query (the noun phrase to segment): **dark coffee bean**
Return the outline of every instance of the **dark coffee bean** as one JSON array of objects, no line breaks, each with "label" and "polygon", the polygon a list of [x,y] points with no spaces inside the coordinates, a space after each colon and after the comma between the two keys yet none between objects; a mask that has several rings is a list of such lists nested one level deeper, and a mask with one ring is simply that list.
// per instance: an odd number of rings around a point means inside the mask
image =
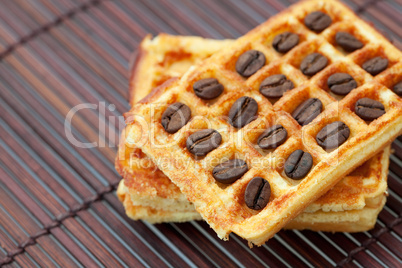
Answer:
[{"label": "dark coffee bean", "polygon": [[271,149],[276,148],[282,144],[283,144],[287,137],[287,132],[285,128],[283,126],[279,125],[274,125],[268,129],[263,132],[258,139],[258,144],[260,148],[265,149]]},{"label": "dark coffee bean", "polygon": [[393,90],[397,95],[402,96],[402,81],[400,82],[395,85],[394,84]]},{"label": "dark coffee bean", "polygon": [[289,32],[285,32],[281,34],[276,35],[273,41],[273,46],[277,51],[281,53],[285,53],[292,49],[294,47],[299,43],[299,36],[296,34]]},{"label": "dark coffee bean", "polygon": [[346,73],[335,73],[328,78],[327,82],[328,86],[333,93],[340,95],[345,95],[349,93],[352,90],[357,87],[357,83],[354,79],[353,77]]},{"label": "dark coffee bean", "polygon": [[380,73],[385,70],[388,66],[388,59],[379,56],[366,61],[362,66],[362,68],[369,73],[374,76]]},{"label": "dark coffee bean", "polygon": [[312,53],[305,57],[300,66],[302,73],[309,76],[313,76],[314,75],[326,67],[328,63],[328,59],[326,57],[319,53]]},{"label": "dark coffee bean", "polygon": [[310,98],[301,104],[293,111],[292,115],[301,126],[307,125],[308,124],[321,113],[323,107],[322,103],[319,99],[315,98]]},{"label": "dark coffee bean", "polygon": [[299,150],[294,151],[288,158],[285,163],[284,170],[286,175],[290,178],[297,180],[304,178],[308,173],[312,167],[313,161],[313,159],[310,153],[304,151],[299,149]]},{"label": "dark coffee bean", "polygon": [[256,117],[255,116],[258,110],[258,104],[253,98],[245,96],[236,100],[234,104],[232,106],[229,112],[229,123],[233,126],[237,128],[241,128],[252,121],[256,119]]},{"label": "dark coffee bean", "polygon": [[266,78],[261,84],[259,89],[261,94],[268,98],[278,98],[282,97],[285,92],[294,88],[294,85],[292,81],[288,80],[287,80],[286,76],[281,74],[276,74],[278,75],[272,75]]},{"label": "dark coffee bean", "polygon": [[254,177],[248,184],[245,191],[245,195],[244,196],[246,205],[251,209],[256,210],[260,210],[264,208],[268,203],[270,198],[271,193],[271,189],[270,185],[268,181],[261,177]]},{"label": "dark coffee bean", "polygon": [[188,137],[186,142],[186,146],[189,151],[193,154],[197,156],[203,156],[207,154],[211,151],[217,148],[218,148],[222,141],[222,138],[219,132],[213,129],[204,129],[199,131],[198,131]]},{"label": "dark coffee bean", "polygon": [[191,117],[191,112],[190,108],[186,105],[182,103],[178,102],[176,102],[168,107],[163,114],[162,117],[161,123],[165,130],[169,133],[175,133],[187,123]]},{"label": "dark coffee bean", "polygon": [[260,69],[265,64],[266,60],[264,55],[262,52],[255,50],[249,50],[240,55],[240,56],[237,61],[235,67],[237,72],[241,75],[245,77],[248,77],[252,75]]},{"label": "dark coffee bean", "polygon": [[346,51],[348,52],[352,52],[363,47],[365,45],[355,37],[349,33],[347,32],[337,32],[335,37],[336,43]]},{"label": "dark coffee bean", "polygon": [[204,99],[208,100],[213,99],[217,97],[222,93],[224,88],[222,84],[220,84],[218,80],[214,78],[206,78],[198,81],[193,84],[193,89],[196,95],[201,98]]},{"label": "dark coffee bean", "polygon": [[357,101],[355,105],[355,112],[358,116],[364,120],[369,121],[371,121],[378,118],[384,114],[385,114],[385,108],[383,104],[382,103],[369,98],[362,98]]},{"label": "dark coffee bean", "polygon": [[238,179],[242,177],[248,170],[248,168],[247,164],[244,160],[238,159],[233,159],[225,162],[216,166],[213,170],[213,177],[219,182],[225,184],[230,184],[234,182]]},{"label": "dark coffee bean", "polygon": [[348,138],[350,134],[350,130],[348,126],[344,123],[340,121],[336,121],[326,126],[317,134],[316,139],[317,143],[325,149],[332,149],[338,147],[345,142]]},{"label": "dark coffee bean", "polygon": [[320,32],[327,28],[332,22],[332,20],[330,16],[320,11],[316,11],[307,15],[304,20],[304,24],[311,30],[316,32]]}]

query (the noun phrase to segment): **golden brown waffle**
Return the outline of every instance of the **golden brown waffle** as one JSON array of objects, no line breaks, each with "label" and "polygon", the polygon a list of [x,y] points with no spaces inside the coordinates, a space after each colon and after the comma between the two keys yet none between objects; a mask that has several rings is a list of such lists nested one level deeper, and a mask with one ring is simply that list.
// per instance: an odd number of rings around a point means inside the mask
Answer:
[{"label": "golden brown waffle", "polygon": [[[134,195],[130,195],[130,190],[124,184],[124,180],[120,181],[117,191],[117,195],[119,199],[124,205],[127,216],[135,220],[145,220],[150,223],[175,222],[183,222],[193,220],[200,220],[202,219],[200,215],[190,203],[184,204],[177,204],[175,207],[169,206],[171,203],[171,199],[163,198],[158,198],[156,201],[151,198],[145,204],[141,204],[144,200],[144,198],[140,196]],[[167,205],[169,207],[166,209],[160,207],[163,205]],[[156,204],[157,208],[152,205]]]},{"label": "golden brown waffle", "polygon": [[[377,204],[371,202],[372,204],[361,209],[351,210],[339,212],[331,212],[319,211],[311,213],[304,212],[300,214],[286,225],[284,229],[297,229],[299,230],[308,229],[316,231],[343,232],[361,232],[371,229],[375,225],[378,214],[382,209],[386,201],[385,195],[381,194],[376,198]],[[168,210],[161,208],[157,208],[153,207],[151,202],[148,202],[148,205],[134,205],[137,200],[138,196],[129,195],[129,190],[124,184],[124,180],[122,180],[119,185],[117,192],[120,201],[123,203],[127,216],[134,220],[145,220],[150,223],[177,222],[183,222],[193,220],[201,220],[202,216],[193,209],[188,209],[179,205],[172,210]],[[154,204],[159,207],[165,201],[161,199]]]},{"label": "golden brown waffle", "polygon": [[[133,80],[130,87],[131,95],[135,97],[151,92],[151,85],[157,85],[174,76],[181,76],[189,65],[194,65],[201,59],[205,59],[232,41],[228,40],[211,42],[211,40],[195,37],[174,36],[163,34],[152,39],[149,35],[141,42],[136,55],[141,58],[133,67]],[[178,188],[142,153],[140,149],[125,148],[123,143],[120,151],[128,153],[120,162],[116,162],[118,171],[125,177],[134,204],[138,212],[145,211],[137,207],[150,207],[156,212],[160,210],[166,212],[171,207],[175,210],[188,211],[189,207],[183,204],[187,203],[185,197],[180,193]],[[334,187],[339,190],[327,194],[309,206],[305,211],[313,212],[325,209],[325,212],[362,209],[366,207],[366,200],[383,194],[386,188],[386,173],[389,153],[389,149],[381,157],[374,157],[344,180],[349,182],[341,187]],[[165,220],[161,217],[145,218],[138,217],[139,212],[135,219],[142,219],[160,222]],[[336,223],[332,223],[332,231],[345,230],[337,228]],[[351,181],[348,177],[354,178],[355,185],[351,185]],[[323,217],[320,222],[325,223],[328,217]],[[172,54],[175,58],[175,64],[171,63]],[[365,180],[372,183],[360,183]],[[169,215],[169,220],[175,217]],[[130,100],[135,103],[137,99]],[[129,158],[130,162],[123,160]],[[153,70],[155,74],[149,72]],[[149,85],[147,87],[139,85]],[[359,229],[362,231],[367,229]]]},{"label": "golden brown waffle", "polygon": [[[380,150],[401,132],[401,122],[402,100],[362,70],[360,66],[364,61],[379,55],[387,57],[390,63],[388,69],[380,75],[384,76],[394,74],[400,77],[401,67],[401,53],[370,27],[359,19],[349,10],[336,1],[305,1],[275,17],[236,41],[232,46],[215,54],[195,68],[191,68],[182,78],[167,82],[133,108],[131,115],[134,120],[126,129],[126,143],[140,147],[195,205],[197,210],[221,238],[226,238],[231,231],[258,245],[263,243],[313,201],[332,187],[346,174]],[[220,131],[224,143],[201,160],[195,160],[185,149],[186,138],[196,130],[209,127]],[[258,118],[237,132],[224,120],[232,104],[241,96],[253,97],[258,103]],[[256,212],[246,207],[243,200],[244,190],[251,178],[258,175],[269,181],[272,190],[270,202],[263,210]],[[325,152],[315,141],[315,136],[326,125],[340,119],[350,127],[351,135],[347,141],[335,151]],[[230,186],[224,186],[216,182],[210,173],[218,161],[234,157],[244,159],[250,168],[245,175]],[[256,90],[260,81],[272,72],[284,73],[298,87],[289,91],[274,105]],[[294,181],[284,176],[281,162],[297,149],[302,149],[312,154],[314,165],[308,175],[301,181]],[[174,135],[167,134],[160,123],[162,113],[168,105],[178,101],[185,103],[192,110],[192,120]],[[324,81],[330,74],[344,69],[357,79],[359,86],[339,102],[326,92]],[[261,132],[274,123],[281,123],[288,131],[289,136],[285,143],[269,154],[262,154],[253,145]],[[234,71],[234,65],[239,55],[250,49],[260,50],[268,60],[267,65],[246,80]],[[320,98],[325,110],[311,123],[301,128],[289,114],[303,101],[311,97]],[[192,92],[191,87],[194,82],[207,77],[216,77],[226,90],[214,103],[207,103],[197,98]],[[346,27],[365,42],[364,48],[345,56],[331,44],[331,37],[341,27]],[[354,113],[354,105],[361,97],[369,97],[379,101],[385,106],[386,114],[368,124]],[[298,69],[301,61],[311,52],[320,52],[328,58],[330,65],[309,80]],[[319,9],[332,17],[333,24],[319,35],[307,30],[301,22],[306,14]],[[270,48],[273,37],[286,30],[299,34],[302,42],[284,56]],[[199,117],[210,119],[207,123]]]},{"label": "golden brown waffle", "polygon": [[[310,229],[318,231],[344,232],[349,231],[366,231],[374,226],[377,216],[384,204],[386,187],[387,174],[389,162],[390,146],[373,157],[336,184],[330,191],[319,198],[289,224],[284,228],[299,229]],[[120,148],[119,152],[128,152],[127,161],[123,159],[116,162],[116,167],[124,178],[119,187],[118,194],[126,209],[127,215],[131,218],[137,220],[145,220],[151,223],[157,223],[173,221],[178,222],[190,220],[198,220],[202,217],[196,212],[194,207],[173,183],[138,149]]]}]

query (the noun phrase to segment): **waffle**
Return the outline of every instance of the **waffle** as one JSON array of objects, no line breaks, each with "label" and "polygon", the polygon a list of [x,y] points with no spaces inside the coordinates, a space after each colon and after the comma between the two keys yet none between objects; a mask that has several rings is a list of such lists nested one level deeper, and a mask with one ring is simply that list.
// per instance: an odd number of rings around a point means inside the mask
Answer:
[{"label": "waffle", "polygon": [[[400,77],[401,67],[401,53],[369,26],[357,18],[352,12],[336,1],[312,1],[301,3],[276,16],[239,39],[226,49],[215,54],[187,72],[181,79],[169,80],[136,105],[127,116],[125,145],[139,147],[180,189],[201,215],[223,240],[233,231],[253,244],[260,245],[301,212],[312,202],[336,184],[340,179],[390,143],[401,131],[402,100],[384,85],[380,84],[381,80],[388,81],[387,77]],[[194,159],[185,148],[185,141],[195,130],[207,128],[219,129],[224,143],[201,160]],[[258,102],[258,118],[238,131],[232,128],[225,119],[233,102],[243,96],[251,97]],[[350,129],[350,136],[344,144],[332,152],[327,152],[315,142],[315,136],[324,126],[341,119]],[[210,173],[221,159],[243,158],[249,166],[248,172],[229,187],[217,183]],[[268,180],[271,187],[271,199],[267,206],[260,211],[250,210],[244,203],[244,192],[248,182],[255,176],[260,176]],[[273,104],[258,92],[258,85],[268,74],[284,73],[297,87],[289,91],[278,101]],[[297,149],[302,149],[312,155],[314,165],[304,180],[296,181],[284,175],[281,162]],[[192,111],[192,120],[175,134],[168,134],[161,125],[161,117],[167,106],[178,101],[185,103]],[[267,154],[258,150],[254,145],[261,131],[274,124],[280,123],[287,129],[289,136],[284,144]],[[235,62],[242,53],[250,49],[255,49],[262,52],[268,60],[267,64],[247,80],[235,73]],[[329,94],[324,82],[329,75],[339,71],[348,72],[357,80],[359,86],[339,101]],[[224,93],[214,102],[204,102],[193,94],[191,88],[194,82],[207,77],[216,77],[224,87]],[[308,125],[300,127],[290,114],[295,108],[310,97],[318,98],[323,104],[323,112]],[[379,101],[385,106],[386,114],[368,124],[354,113],[354,105],[361,97],[369,97]],[[333,45],[334,34],[341,29],[351,32],[365,43],[364,47],[351,54],[344,54]],[[319,9],[331,16],[333,22],[330,27],[318,35],[306,29],[301,22],[306,14]],[[319,52],[328,58],[329,66],[309,79],[298,70],[303,59],[312,52]],[[284,55],[277,53],[270,45],[274,36],[286,30],[298,33],[301,43]],[[374,78],[360,68],[365,61],[379,55],[389,59],[389,68]],[[208,125],[202,118],[209,119]]]},{"label": "waffle", "polygon": [[[133,103],[138,102],[138,97],[151,92],[153,86],[159,85],[165,81],[175,76],[181,76],[189,65],[193,65],[234,41],[229,40],[212,42],[212,40],[195,37],[172,36],[165,34],[161,34],[152,40],[150,36],[145,37],[138,48],[136,64],[133,65],[131,85],[130,89]],[[176,186],[138,149],[131,150],[123,146],[120,150],[128,153],[126,158],[130,158],[130,164],[124,160],[116,163],[117,169],[124,175],[132,201],[130,208],[134,204],[135,210],[129,209],[131,218],[142,219],[152,222],[179,221],[183,220],[182,214],[194,210]],[[386,171],[388,166],[389,148],[379,157],[374,157],[342,181],[350,181],[341,187],[334,186],[336,190],[322,197],[306,209],[307,214],[304,218],[308,225],[303,224],[304,228],[317,230],[346,231],[350,229],[350,225],[344,226],[344,222],[351,223],[350,217],[341,218],[339,222],[327,222],[331,219],[328,215],[333,212],[365,210],[368,202],[370,212],[374,207],[369,201],[374,198],[382,197],[386,188]],[[362,217],[353,217],[355,223],[358,219],[361,223],[352,225],[354,231],[364,231],[372,227],[379,211],[377,213],[371,214],[372,219],[368,220]],[[371,181],[376,183],[361,183],[348,187],[353,177],[359,177],[359,180]],[[341,194],[354,192],[353,198],[348,194]],[[196,214],[193,219],[198,219],[200,215]],[[174,216],[178,209],[181,213]],[[148,190],[144,189],[144,185],[148,185]],[[294,227],[300,229],[302,224]],[[175,58],[172,65],[172,54]],[[292,222],[297,222],[299,216]],[[322,224],[313,224],[318,221]],[[152,76],[150,70],[155,72]],[[317,215],[311,214],[317,212]]]},{"label": "waffle", "polygon": [[[304,212],[288,223],[284,228],[287,229],[295,229],[299,230],[308,229],[316,231],[339,232],[360,232],[368,230],[374,227],[378,215],[385,204],[387,198],[382,194],[376,198],[376,204],[374,203],[361,209],[351,210],[340,212],[331,212],[319,211],[312,213]],[[153,207],[149,201],[147,205],[134,205],[138,196],[133,196],[129,194],[129,190],[124,184],[124,180],[121,180],[117,192],[117,196],[124,206],[127,216],[134,220],[144,220],[153,224],[167,222],[184,222],[192,220],[202,220],[202,216],[193,209],[188,209],[184,207],[177,206],[174,210],[169,210]],[[155,205],[160,206],[159,202]]]},{"label": "waffle", "polygon": [[[361,232],[373,228],[378,214],[384,205],[387,186],[386,182],[389,163],[390,146],[367,161],[340,181],[327,193],[322,196],[309,206],[304,212],[289,223],[285,228],[292,229],[309,229],[317,231],[346,232]],[[116,162],[119,171],[124,177],[119,186],[117,193],[125,208],[128,216],[135,220],[145,220],[151,223],[174,222],[181,222],[191,220],[200,220],[201,216],[196,212],[194,207],[173,183],[138,149],[120,148],[120,152],[128,152],[127,161],[121,159]]]}]

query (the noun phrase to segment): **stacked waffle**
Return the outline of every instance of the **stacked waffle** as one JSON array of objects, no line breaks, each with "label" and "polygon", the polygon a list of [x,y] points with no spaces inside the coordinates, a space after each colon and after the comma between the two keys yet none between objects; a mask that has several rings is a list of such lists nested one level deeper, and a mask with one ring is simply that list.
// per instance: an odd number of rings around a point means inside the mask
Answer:
[{"label": "stacked waffle", "polygon": [[314,0],[301,3],[278,15],[237,40],[216,41],[192,37],[177,37],[161,35],[152,40],[148,36],[141,44],[133,68],[130,92],[133,109],[127,114],[128,124],[122,135],[116,166],[123,179],[118,188],[118,195],[129,217],[154,222],[181,221],[205,219],[221,238],[226,238],[231,231],[259,246],[281,228],[309,229],[328,231],[363,231],[372,227],[385,202],[386,181],[390,150],[387,145],[401,132],[402,100],[391,89],[398,93],[402,76],[401,53],[339,2]]}]

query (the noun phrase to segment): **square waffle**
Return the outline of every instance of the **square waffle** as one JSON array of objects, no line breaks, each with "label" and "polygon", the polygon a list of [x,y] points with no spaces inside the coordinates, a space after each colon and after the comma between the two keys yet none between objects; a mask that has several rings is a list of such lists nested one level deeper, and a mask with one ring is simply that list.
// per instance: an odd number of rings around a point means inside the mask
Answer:
[{"label": "square waffle", "polygon": [[[387,172],[389,160],[389,146],[387,149],[375,156],[345,178],[326,194],[318,199],[306,209],[306,215],[300,215],[285,227],[287,228],[302,229],[304,228],[323,231],[364,231],[373,227],[378,214],[382,207],[386,186]],[[176,221],[198,220],[202,218],[176,186],[137,148],[133,149],[126,148],[122,142],[120,152],[126,152],[127,156],[123,155],[116,162],[116,167],[125,179],[128,186],[121,184],[118,191],[119,197],[125,206],[127,215],[136,220],[141,219],[153,223]],[[132,69],[132,78],[130,84],[131,103],[135,103],[146,94],[150,93],[153,88],[175,76],[180,76],[191,66],[210,56],[215,52],[234,41],[229,40],[221,41],[205,39],[198,37],[173,36],[165,34],[161,34],[152,40],[150,36],[145,37],[138,48]],[[125,161],[126,157],[130,161]]]},{"label": "square waffle", "polygon": [[[352,12],[336,1],[306,1],[273,18],[239,39],[226,49],[217,53],[186,73],[182,78],[167,82],[134,107],[127,117],[135,120],[127,125],[125,144],[138,146],[180,189],[195,206],[197,210],[221,238],[226,238],[231,231],[255,244],[260,245],[321,195],[335,185],[341,178],[380,150],[401,132],[401,100],[377,79],[363,72],[361,64],[378,54],[389,59],[390,65],[380,76],[399,76],[401,53],[391,45],[379,34],[355,16]],[[188,136],[197,130],[209,127],[220,131],[223,141],[222,145],[202,159],[194,159],[184,147]],[[362,83],[340,101],[330,95],[320,81],[330,74],[343,68],[355,75],[365,74],[361,78]],[[258,103],[258,118],[238,131],[228,124],[226,119],[232,104],[243,95],[252,98]],[[271,72],[285,73],[296,86],[275,103],[262,96],[256,89],[258,83]],[[322,127],[341,119],[350,129],[350,136],[345,143],[332,152],[326,151],[316,143],[315,137]],[[256,175],[266,179],[271,186],[271,200],[261,211],[250,210],[244,203],[244,192],[248,183]],[[231,185],[223,185],[215,181],[211,172],[220,160],[233,158],[245,160],[249,168],[247,173]],[[310,153],[313,160],[313,167],[302,181],[295,181],[284,175],[282,161],[297,149]],[[185,104],[191,109],[192,119],[175,134],[168,134],[161,125],[161,117],[167,106],[179,101]],[[290,134],[285,143],[269,153],[260,152],[254,145],[261,131],[274,124],[281,123]],[[251,48],[262,52],[269,61],[247,80],[235,72],[235,62],[240,55]],[[346,54],[336,48],[331,42],[331,38],[338,27],[348,27],[354,33],[364,35],[365,47],[353,53]],[[193,82],[206,77],[216,77],[224,87],[224,93],[214,102],[205,102],[195,96],[191,90]],[[290,115],[300,103],[312,97],[319,99],[323,105],[323,112],[308,125],[301,127]],[[354,105],[362,97],[369,97],[381,102],[385,107],[386,113],[369,124],[355,114]],[[312,52],[319,52],[329,60],[329,66],[309,79],[298,70],[303,59]],[[311,32],[301,23],[306,14],[318,10],[322,11],[332,18],[332,25],[319,34]],[[300,35],[300,44],[284,55],[276,52],[270,45],[276,35],[287,30]]]},{"label": "square waffle", "polygon": [[[347,232],[366,231],[374,226],[378,214],[381,210],[385,202],[386,181],[389,162],[390,146],[367,161],[340,181],[329,191],[314,202],[301,214],[289,223],[285,228],[292,229],[309,229],[318,231]],[[119,152],[126,154],[117,158],[116,167],[124,179],[120,183],[117,193],[126,210],[126,215],[135,220],[146,220],[151,223],[157,223],[173,221],[178,222],[193,220],[200,220],[201,216],[196,212],[194,207],[171,181],[156,167],[152,161],[137,148],[133,149],[127,148],[121,142]]]},{"label": "square waffle", "polygon": [[[371,202],[370,206],[366,205],[363,209],[349,210],[340,212],[326,211],[319,211],[311,213],[305,212],[301,213],[294,219],[289,222],[284,228],[287,229],[295,229],[299,230],[308,229],[316,231],[341,232],[361,232],[371,229],[375,225],[377,217],[385,204],[386,198],[384,194],[377,197],[376,204]],[[124,206],[125,210],[127,216],[134,220],[145,220],[151,224],[166,222],[184,222],[192,220],[202,220],[201,215],[194,209],[189,209],[184,206],[177,206],[173,209],[155,208],[160,207],[162,200],[154,203],[148,200],[146,205],[134,205],[134,203],[142,202],[137,200],[138,196],[129,194],[129,190],[124,184],[124,179],[119,184],[117,191],[117,196]]]}]

